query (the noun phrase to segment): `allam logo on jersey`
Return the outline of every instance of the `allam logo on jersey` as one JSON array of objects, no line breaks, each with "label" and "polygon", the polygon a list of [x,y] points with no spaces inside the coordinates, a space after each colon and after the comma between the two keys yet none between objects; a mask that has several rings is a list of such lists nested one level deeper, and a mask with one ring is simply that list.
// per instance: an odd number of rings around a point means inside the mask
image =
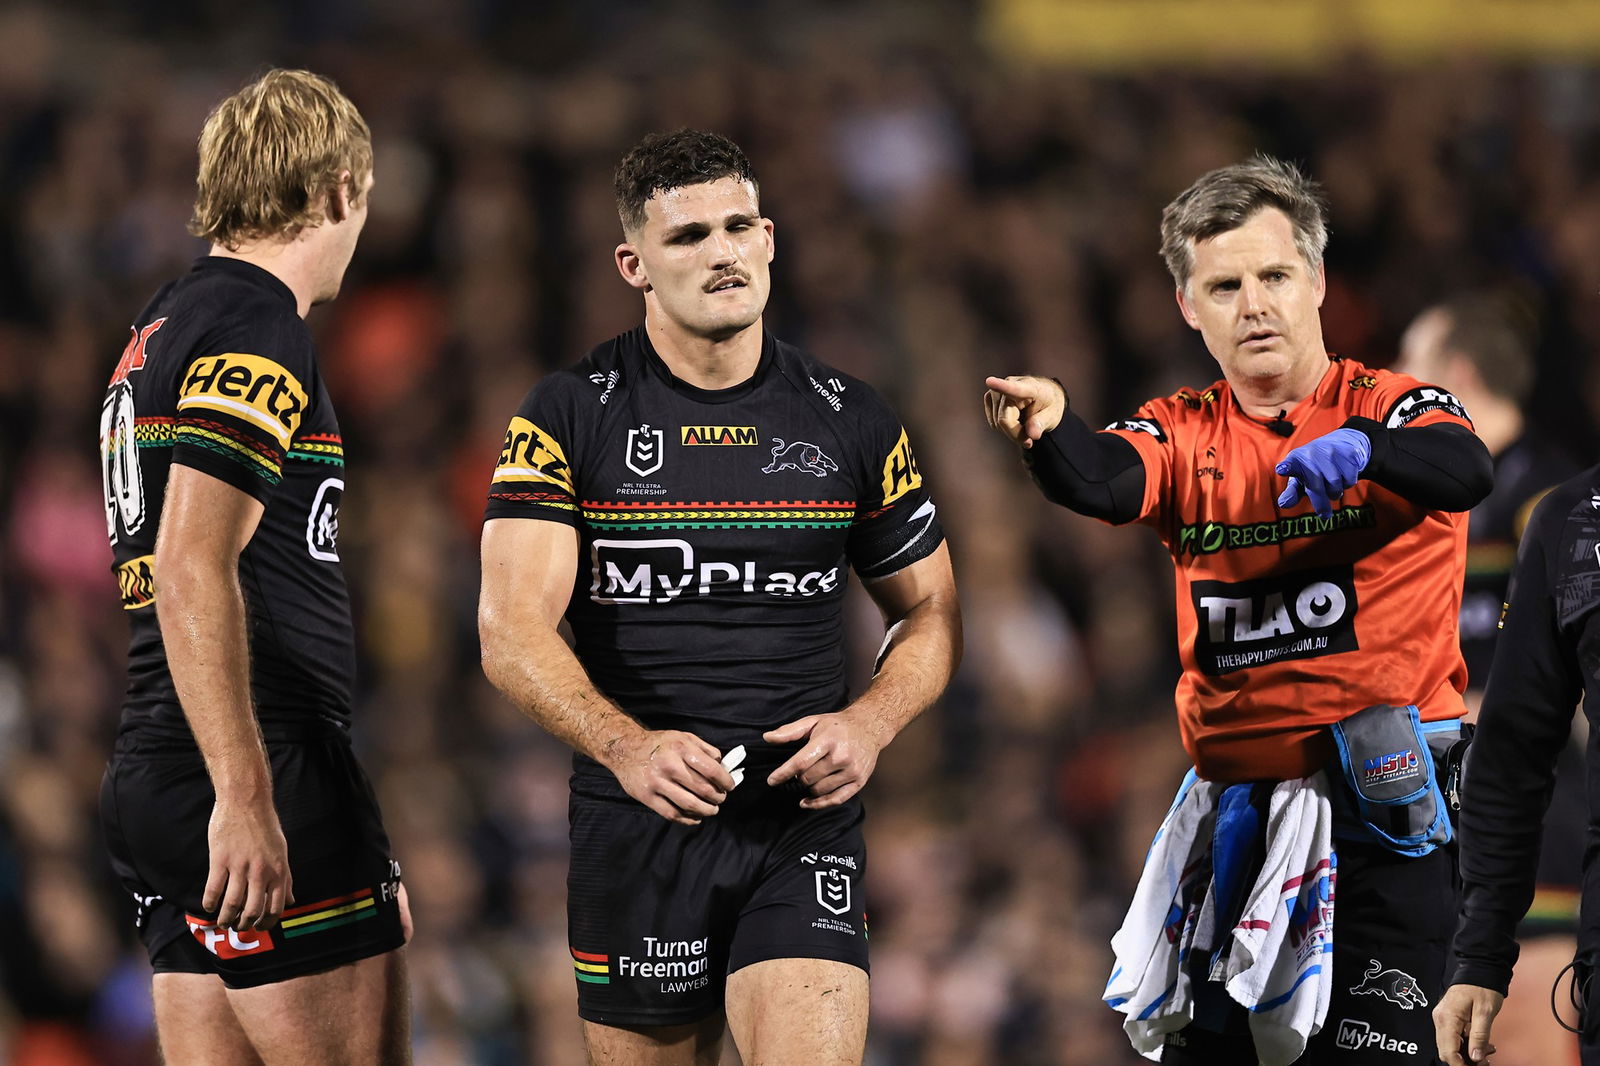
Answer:
[{"label": "allam logo on jersey", "polygon": [[1462,419],[1470,421],[1467,411],[1458,399],[1448,391],[1432,386],[1423,385],[1406,393],[1391,407],[1385,421],[1386,428],[1393,429],[1400,428],[1426,413],[1441,410]]},{"label": "allam logo on jersey", "polygon": [[647,477],[660,469],[664,461],[664,432],[659,429],[652,429],[647,422],[637,428],[628,430],[624,464],[641,477]]},{"label": "allam logo on jersey", "polygon": [[1351,566],[1293,573],[1245,582],[1195,581],[1190,589],[1197,625],[1193,652],[1198,666],[1207,675],[1215,676],[1282,661],[1317,657],[1359,649],[1354,627],[1358,604]]},{"label": "allam logo on jersey", "polygon": [[545,431],[527,419],[517,416],[510,421],[492,483],[542,482],[556,486],[570,495],[573,491],[571,471],[560,444]]},{"label": "allam logo on jersey", "polygon": [[833,592],[840,587],[838,566],[825,571],[776,571],[760,574],[755,561],[696,560],[693,545],[679,538],[642,540],[595,539],[591,545],[591,601],[601,605],[670,603],[688,596],[735,593],[761,593],[786,598],[805,598]]},{"label": "allam logo on jersey", "polygon": [[887,506],[921,486],[923,481],[906,432],[902,429],[897,442],[885,460],[882,472],[883,505]]},{"label": "allam logo on jersey", "polygon": [[274,360],[253,354],[227,353],[195,360],[181,382],[177,408],[179,412],[201,409],[223,413],[248,422],[273,435],[283,449],[287,450],[309,402],[305,389],[295,376]]},{"label": "allam logo on jersey", "polygon": [[753,446],[760,443],[757,427],[752,426],[720,426],[702,425],[680,427],[680,444],[686,446]]}]

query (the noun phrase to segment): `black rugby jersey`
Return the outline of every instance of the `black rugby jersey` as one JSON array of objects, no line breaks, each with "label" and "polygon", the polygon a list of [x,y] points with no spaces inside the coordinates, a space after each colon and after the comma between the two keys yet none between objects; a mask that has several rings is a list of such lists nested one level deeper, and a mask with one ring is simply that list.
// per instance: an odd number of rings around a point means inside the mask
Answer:
[{"label": "black rugby jersey", "polygon": [[[759,742],[761,732],[805,715],[835,711],[847,703],[840,610],[849,568],[868,579],[891,574],[934,552],[944,538],[905,432],[896,416],[872,389],[766,334],[757,371],[749,380],[727,390],[704,391],[675,378],[654,351],[642,326],[596,348],[576,367],[549,375],[534,388],[512,420],[489,494],[486,518],[534,518],[574,524],[581,537],[578,571],[568,612],[577,656],[598,689],[648,727],[690,730],[724,751],[735,744]],[[598,769],[580,756],[580,772]]]},{"label": "black rugby jersey", "polygon": [[1524,434],[1495,457],[1494,488],[1470,513],[1466,574],[1459,624],[1462,650],[1469,669],[1469,687],[1481,689],[1486,683],[1520,537],[1535,504],[1548,489],[1577,472],[1576,464],[1533,434]]},{"label": "black rugby jersey", "polygon": [[252,691],[264,737],[286,740],[348,727],[354,652],[348,596],[337,552],[338,509],[344,485],[342,439],[316,360],[313,344],[290,289],[270,273],[240,260],[205,256],[183,277],[162,288],[140,315],[111,379],[102,409],[100,442],[108,529],[124,606],[131,620],[130,674],[120,730],[153,742],[193,747],[193,738],[176,696],[155,612],[160,578],[152,576],[153,552],[171,463],[194,467],[252,495],[266,506],[257,529],[239,559],[239,574],[246,604]]},{"label": "black rugby jersey", "polygon": [[[1464,775],[1461,818],[1462,915],[1455,941],[1454,980],[1505,992],[1518,951],[1515,929],[1533,897],[1541,838],[1533,829],[1550,798],[1559,752],[1568,743],[1574,710],[1581,698],[1589,725],[1588,760],[1600,759],[1600,467],[1593,467],[1555,487],[1536,507],[1522,541],[1512,583],[1511,596]],[[1600,872],[1592,843],[1583,859],[1583,922],[1579,937],[1579,957],[1600,948]],[[1600,778],[1591,773],[1588,780],[1588,823],[1591,842],[1600,806]]]}]

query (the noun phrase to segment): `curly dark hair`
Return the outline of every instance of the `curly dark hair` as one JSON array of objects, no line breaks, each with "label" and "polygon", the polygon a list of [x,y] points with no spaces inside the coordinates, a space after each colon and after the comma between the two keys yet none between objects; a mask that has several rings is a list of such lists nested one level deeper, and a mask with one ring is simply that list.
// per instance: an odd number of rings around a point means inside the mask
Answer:
[{"label": "curly dark hair", "polygon": [[645,204],[656,193],[719,180],[728,177],[757,184],[750,162],[735,142],[717,134],[685,128],[670,132],[650,134],[630,150],[618,165],[614,178],[614,188],[619,216],[625,231],[634,233],[645,224]]}]

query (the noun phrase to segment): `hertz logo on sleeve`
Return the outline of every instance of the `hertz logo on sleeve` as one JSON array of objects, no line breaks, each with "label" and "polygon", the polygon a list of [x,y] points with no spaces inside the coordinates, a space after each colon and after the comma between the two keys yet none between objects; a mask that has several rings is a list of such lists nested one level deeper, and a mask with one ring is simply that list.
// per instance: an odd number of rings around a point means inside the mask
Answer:
[{"label": "hertz logo on sleeve", "polygon": [[556,485],[570,494],[574,491],[570,467],[559,444],[550,435],[527,419],[518,416],[513,418],[508,429],[493,480],[495,484],[518,482],[541,482]]},{"label": "hertz logo on sleeve", "polygon": [[153,575],[154,554],[138,557],[119,564],[116,570],[124,610],[138,610],[152,605],[155,601],[155,591]]},{"label": "hertz logo on sleeve", "polygon": [[922,479],[906,431],[902,428],[898,441],[885,460],[882,479],[883,503],[887,506],[922,485]]},{"label": "hertz logo on sleeve", "polygon": [[711,445],[732,446],[755,445],[759,443],[759,436],[755,426],[683,426],[680,431],[680,441],[682,445]]},{"label": "hertz logo on sleeve", "polygon": [[195,360],[181,383],[178,411],[200,408],[227,414],[251,423],[273,435],[283,449],[287,449],[308,405],[308,397],[302,385],[292,373],[271,359],[251,354],[229,353]]}]

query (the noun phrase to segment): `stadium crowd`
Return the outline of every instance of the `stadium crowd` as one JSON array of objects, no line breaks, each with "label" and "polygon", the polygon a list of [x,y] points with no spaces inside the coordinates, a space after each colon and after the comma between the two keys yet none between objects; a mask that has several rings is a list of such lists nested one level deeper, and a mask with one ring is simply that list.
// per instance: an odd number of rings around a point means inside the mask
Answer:
[{"label": "stadium crowd", "polygon": [[[349,462],[341,544],[362,650],[355,742],[379,792],[416,918],[411,954],[417,1062],[564,1065],[582,1061],[565,946],[566,750],[508,707],[481,676],[474,616],[482,503],[507,419],[531,382],[637,321],[637,296],[615,276],[611,168],[642,132],[688,125],[728,133],[749,151],[779,244],[768,328],[879,388],[905,417],[950,540],[966,615],[967,656],[946,698],[889,747],[868,792],[874,990],[868,1061],[878,1066],[1100,1066],[1137,1060],[1100,997],[1116,927],[1150,837],[1186,764],[1172,719],[1171,597],[1166,557],[1152,536],[1123,536],[1043,502],[978,409],[985,373],[1054,374],[1074,384],[1073,406],[1093,422],[1129,416],[1143,399],[1216,379],[1217,368],[1178,315],[1156,245],[1159,208],[1199,173],[1263,150],[1304,162],[1332,199],[1325,325],[1332,350],[1387,366],[1409,317],[1441,296],[1490,286],[1516,296],[1538,338],[1537,421],[1587,464],[1600,391],[1590,353],[1600,341],[1600,71],[1576,64],[1504,64],[1460,57],[1401,71],[1350,55],[1306,75],[1151,72],[1119,75],[1022,68],[976,45],[965,4],[884,6],[870,19],[829,4],[803,18],[766,6],[705,4],[671,18],[647,4],[559,5],[536,20],[514,4],[367,6],[348,0],[230,21],[216,3],[8,9],[0,18],[0,507],[0,1063],[153,1063],[147,965],[99,842],[94,805],[119,706],[127,641],[106,543],[96,438],[103,385],[125,340],[128,312],[204,247],[183,234],[193,198],[194,138],[207,106],[268,64],[305,65],[334,77],[372,123],[376,157],[370,221],[340,301],[310,315],[340,412]],[[858,594],[851,622],[858,685],[878,644],[877,612]]]}]

